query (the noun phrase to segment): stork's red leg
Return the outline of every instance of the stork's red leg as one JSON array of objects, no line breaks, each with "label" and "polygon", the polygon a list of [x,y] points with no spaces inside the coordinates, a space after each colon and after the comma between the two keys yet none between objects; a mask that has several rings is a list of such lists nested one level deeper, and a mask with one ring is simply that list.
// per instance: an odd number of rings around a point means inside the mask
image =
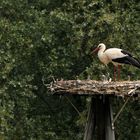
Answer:
[{"label": "stork's red leg", "polygon": [[116,81],[116,66],[114,64],[114,81]]},{"label": "stork's red leg", "polygon": [[118,65],[118,81],[120,81],[120,73],[121,65]]}]

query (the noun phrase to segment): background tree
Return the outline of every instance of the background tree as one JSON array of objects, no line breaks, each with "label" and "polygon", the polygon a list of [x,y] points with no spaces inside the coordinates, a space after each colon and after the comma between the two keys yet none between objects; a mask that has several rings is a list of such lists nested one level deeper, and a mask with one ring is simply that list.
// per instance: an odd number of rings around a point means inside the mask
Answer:
[{"label": "background tree", "polygon": [[[7,139],[22,140],[26,139],[69,140],[82,140],[83,136],[89,99],[85,97],[73,96],[69,97],[81,113],[82,117],[76,112],[65,97],[50,96],[49,92],[44,84],[50,83],[53,79],[76,79],[77,77],[80,79],[86,79],[89,74],[92,79],[99,80],[101,74],[106,72],[104,66],[100,64],[96,56],[92,57],[89,55],[92,47],[97,45],[101,42],[105,43],[108,47],[119,47],[132,52],[139,58],[140,53],[139,32],[139,12],[140,2],[137,0],[122,1],[100,0],[85,0],[81,1],[77,0],[73,1],[69,0],[37,0],[1,0],[0,9],[0,94],[0,139]],[[116,135],[119,140],[130,139],[137,140],[140,136],[140,113],[139,109],[140,103],[138,100],[128,104],[123,114],[116,122]],[[131,75],[132,79],[135,80],[139,79],[140,72],[138,69],[130,67],[124,67],[122,74],[122,78],[126,80],[128,75]],[[123,102],[119,100],[114,100],[114,109],[116,112]],[[111,70],[108,70],[111,76]]]}]

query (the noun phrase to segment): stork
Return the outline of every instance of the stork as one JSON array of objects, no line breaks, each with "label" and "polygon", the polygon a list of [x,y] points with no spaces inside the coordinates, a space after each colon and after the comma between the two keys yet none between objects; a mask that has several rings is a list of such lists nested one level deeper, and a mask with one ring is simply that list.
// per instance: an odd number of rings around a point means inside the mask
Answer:
[{"label": "stork", "polygon": [[101,62],[106,65],[111,62],[113,63],[114,67],[114,82],[116,79],[116,68],[118,73],[117,77],[118,75],[118,80],[120,80],[120,69],[121,65],[125,64],[132,65],[140,69],[140,61],[136,58],[134,57],[128,52],[118,48],[112,48],[106,49],[106,48],[105,44],[101,43],[97,46],[97,48],[92,51],[92,53],[97,52],[98,52],[98,57]]}]

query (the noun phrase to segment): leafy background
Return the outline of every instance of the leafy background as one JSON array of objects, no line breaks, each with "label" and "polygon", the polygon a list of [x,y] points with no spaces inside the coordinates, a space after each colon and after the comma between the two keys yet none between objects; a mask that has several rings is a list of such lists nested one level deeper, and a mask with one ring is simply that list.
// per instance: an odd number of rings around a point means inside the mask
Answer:
[{"label": "leafy background", "polygon": [[[140,2],[137,0],[122,1],[118,0],[111,1],[111,0],[58,0],[1,0],[0,3],[0,139],[5,140],[24,140],[28,139],[35,140],[41,140],[45,139],[50,140],[82,140],[83,138],[87,112],[89,104],[89,98],[78,96],[69,96],[69,98],[76,107],[77,107],[81,114],[81,117],[69,103],[65,96],[52,96],[44,84],[49,84],[53,79],[85,79],[89,76],[93,79],[100,80],[100,75],[109,72],[112,77],[112,65],[109,65],[108,70],[100,63],[96,56],[90,56],[91,49],[92,49],[102,42],[106,44],[107,47],[118,47],[129,51],[136,55],[137,58],[140,59],[140,41],[139,43],[140,31],[139,25],[140,21],[139,14]],[[140,137],[140,103],[137,99],[129,102],[121,115],[115,124],[116,136],[117,140],[138,140]],[[129,66],[123,67],[121,75],[124,80],[128,79],[128,75],[130,75],[132,80],[138,80],[140,77],[140,71],[136,68]],[[114,113],[117,112],[124,102],[124,99],[113,99]]]}]

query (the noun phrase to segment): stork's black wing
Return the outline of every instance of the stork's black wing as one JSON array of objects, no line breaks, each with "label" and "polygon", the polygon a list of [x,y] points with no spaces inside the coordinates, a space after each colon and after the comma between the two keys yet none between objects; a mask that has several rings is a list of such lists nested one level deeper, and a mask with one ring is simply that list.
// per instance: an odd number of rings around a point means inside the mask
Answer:
[{"label": "stork's black wing", "polygon": [[132,57],[132,54],[131,53],[124,50],[121,50],[122,53],[131,57]]},{"label": "stork's black wing", "polygon": [[133,57],[130,53],[123,50],[121,52],[126,55],[126,56],[119,58],[114,59],[111,61],[123,64],[127,64],[132,65],[138,68],[140,68],[140,62],[137,58]]}]

